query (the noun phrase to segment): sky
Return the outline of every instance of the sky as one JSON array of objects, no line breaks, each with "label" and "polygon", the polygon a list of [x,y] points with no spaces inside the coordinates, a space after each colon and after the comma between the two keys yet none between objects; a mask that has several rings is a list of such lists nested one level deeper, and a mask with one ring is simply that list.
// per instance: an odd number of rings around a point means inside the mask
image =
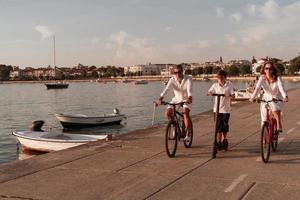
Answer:
[{"label": "sky", "polygon": [[71,67],[78,64],[102,66],[103,65],[127,66],[136,64],[161,63],[201,62],[218,60],[221,55],[224,62],[234,59],[246,59],[251,60],[253,55],[258,58],[268,56],[288,60],[298,55],[300,51],[300,0],[169,0],[33,0],[0,0],[0,64],[9,64],[22,67],[44,67],[53,64],[53,35],[56,39],[56,66]]}]

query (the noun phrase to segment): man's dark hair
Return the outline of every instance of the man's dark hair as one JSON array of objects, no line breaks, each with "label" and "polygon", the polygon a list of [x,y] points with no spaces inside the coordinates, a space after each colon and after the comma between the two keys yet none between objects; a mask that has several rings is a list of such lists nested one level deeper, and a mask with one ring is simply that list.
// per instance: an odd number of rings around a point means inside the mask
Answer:
[{"label": "man's dark hair", "polygon": [[227,72],[226,71],[221,69],[221,70],[218,71],[217,76],[224,76],[226,79],[227,75]]}]

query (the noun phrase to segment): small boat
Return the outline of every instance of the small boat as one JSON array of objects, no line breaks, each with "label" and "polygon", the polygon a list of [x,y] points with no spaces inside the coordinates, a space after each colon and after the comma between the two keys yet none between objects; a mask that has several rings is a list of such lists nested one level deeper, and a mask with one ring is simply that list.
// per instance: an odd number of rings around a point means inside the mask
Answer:
[{"label": "small boat", "polygon": [[250,88],[246,89],[239,89],[233,93],[235,93],[235,100],[240,101],[245,100],[249,100],[251,98],[252,94],[252,92]]},{"label": "small boat", "polygon": [[148,84],[148,81],[144,80],[138,80],[134,82],[136,85],[144,84]]},{"label": "small boat", "polygon": [[[45,83],[45,85],[47,88],[48,89],[65,89],[69,87],[69,84],[64,82],[55,82],[53,83]],[[54,63],[54,78],[56,78],[56,71],[62,71],[57,67],[56,66],[56,61],[55,46],[55,36],[53,36],[54,48],[54,57],[53,55]]]},{"label": "small boat", "polygon": [[204,81],[209,81],[210,79],[209,80],[208,76],[204,77],[203,78]]},{"label": "small boat", "polygon": [[81,128],[97,126],[111,125],[116,124],[120,124],[122,120],[126,118],[124,114],[120,114],[117,108],[116,110],[115,108],[114,113],[110,114],[106,114],[99,116],[90,116],[79,114],[72,115],[62,114],[56,113],[55,115],[56,117],[60,122],[64,128],[68,129]]},{"label": "small boat", "polygon": [[125,79],[124,80],[123,78],[122,83],[131,83],[131,80]]},{"label": "small boat", "polygon": [[107,138],[107,135],[88,135],[78,134],[58,133],[50,132],[30,131],[14,131],[12,134],[17,137],[18,140],[24,150],[31,150],[44,152],[48,152],[57,151],[85,144],[88,142],[95,141]]},{"label": "small boat", "polygon": [[45,83],[45,85],[47,88],[48,89],[64,89],[68,88],[69,84],[67,83]]}]

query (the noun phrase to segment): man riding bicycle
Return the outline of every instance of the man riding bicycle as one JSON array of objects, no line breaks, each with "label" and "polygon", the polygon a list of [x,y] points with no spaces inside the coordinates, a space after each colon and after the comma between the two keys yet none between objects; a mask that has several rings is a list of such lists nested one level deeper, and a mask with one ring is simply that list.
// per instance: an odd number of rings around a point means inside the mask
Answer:
[{"label": "man riding bicycle", "polygon": [[[185,102],[183,106],[184,123],[187,130],[191,129],[190,128],[190,119],[191,121],[189,114],[191,109],[190,109],[192,101],[192,80],[191,76],[183,74],[183,66],[180,64],[175,67],[174,72],[175,75],[170,78],[166,87],[159,97],[158,101],[155,102],[156,106],[160,105],[164,97],[168,91],[172,88],[175,96],[172,98],[171,103],[176,103]],[[165,113],[166,117],[170,120],[172,118],[174,110],[171,106],[168,106]],[[185,140],[189,140],[190,136],[187,134],[184,139]],[[187,131],[182,131],[185,132]]]}]

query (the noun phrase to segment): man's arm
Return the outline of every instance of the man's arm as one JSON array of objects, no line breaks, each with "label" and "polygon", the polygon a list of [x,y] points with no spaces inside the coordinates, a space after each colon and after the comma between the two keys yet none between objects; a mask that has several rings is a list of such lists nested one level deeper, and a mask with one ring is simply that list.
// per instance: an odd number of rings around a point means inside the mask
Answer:
[{"label": "man's arm", "polygon": [[192,90],[193,84],[192,79],[190,76],[187,81],[187,89],[188,101],[187,99],[188,103],[192,103]]},{"label": "man's arm", "polygon": [[162,93],[161,92],[160,99],[162,97],[163,98],[167,93],[170,89],[172,85],[172,78],[170,78],[165,88]]},{"label": "man's arm", "polygon": [[155,106],[159,106],[161,103],[161,102],[166,94],[172,86],[172,78],[170,78],[165,88],[161,94],[157,101],[153,102],[155,103]]}]

